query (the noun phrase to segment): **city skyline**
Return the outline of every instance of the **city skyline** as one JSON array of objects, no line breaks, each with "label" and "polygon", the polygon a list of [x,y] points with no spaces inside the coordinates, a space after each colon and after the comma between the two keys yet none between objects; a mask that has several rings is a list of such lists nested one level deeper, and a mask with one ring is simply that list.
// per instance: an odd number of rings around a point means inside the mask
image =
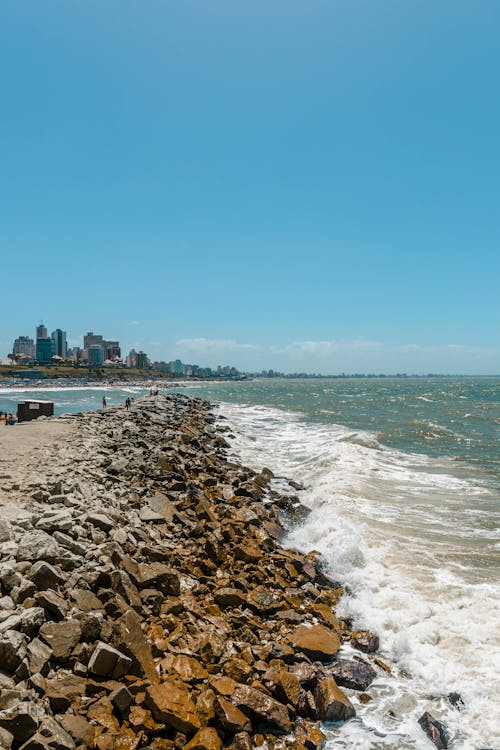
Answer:
[{"label": "city skyline", "polygon": [[7,4],[1,21],[6,34],[0,49],[4,117],[0,121],[2,152],[1,206],[2,300],[5,309],[0,326],[0,352],[6,356],[16,335],[27,334],[40,314],[78,339],[84,329],[108,331],[127,348],[143,348],[155,359],[187,358],[202,362],[231,361],[242,370],[322,371],[500,373],[499,222],[500,47],[498,43],[500,5],[489,0],[478,5],[457,1],[409,3],[276,0],[272,2],[198,4],[188,0],[148,4],[118,0],[72,4],[27,2]]}]

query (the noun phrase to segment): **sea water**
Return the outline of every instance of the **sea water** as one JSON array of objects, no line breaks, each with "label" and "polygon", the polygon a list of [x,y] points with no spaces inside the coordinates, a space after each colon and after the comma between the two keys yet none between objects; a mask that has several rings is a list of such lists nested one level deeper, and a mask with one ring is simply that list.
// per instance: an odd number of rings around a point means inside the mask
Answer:
[{"label": "sea water", "polygon": [[[357,627],[370,629],[380,635],[380,657],[393,667],[390,675],[381,670],[369,691],[373,702],[363,706],[354,691],[346,691],[357,709],[357,718],[331,730],[328,747],[366,750],[434,748],[416,721],[426,710],[448,726],[455,750],[500,748],[499,674],[500,598],[499,574],[500,460],[500,378],[358,379],[255,380],[250,382],[209,384],[188,389],[192,393],[217,401],[219,414],[227,418],[233,431],[232,450],[247,464],[257,469],[267,466],[275,473],[304,483],[301,500],[313,510],[306,523],[292,530],[287,543],[303,550],[319,549],[335,579],[346,583],[350,592],[341,602],[341,614],[352,616]],[[460,712],[451,705],[447,695],[457,691],[465,704]]]},{"label": "sea water", "polygon": [[[319,549],[333,577],[344,582],[350,591],[341,602],[341,614],[352,617],[356,626],[373,630],[381,637],[380,657],[392,666],[392,675],[381,670],[369,691],[374,700],[362,706],[355,692],[346,690],[357,711],[356,719],[329,729],[328,747],[366,750],[433,749],[417,722],[425,710],[448,725],[454,750],[500,749],[499,682],[500,585],[499,576],[500,424],[500,379],[494,378],[257,380],[245,382],[201,383],[182,390],[216,402],[218,413],[232,429],[231,450],[241,461],[257,469],[267,466],[275,473],[304,483],[301,499],[312,511],[306,523],[290,531],[288,543],[303,550]],[[148,392],[145,388],[117,387],[15,392],[0,391],[0,409],[12,410],[20,398],[47,398],[55,401],[57,413],[99,408],[104,394],[111,405]],[[452,691],[460,694],[464,705],[460,712],[446,698]]]}]

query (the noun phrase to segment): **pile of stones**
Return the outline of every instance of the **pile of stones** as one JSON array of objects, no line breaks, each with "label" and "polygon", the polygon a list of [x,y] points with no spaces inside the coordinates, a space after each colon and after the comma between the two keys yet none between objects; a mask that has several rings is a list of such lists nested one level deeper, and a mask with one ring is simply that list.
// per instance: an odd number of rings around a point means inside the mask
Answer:
[{"label": "pile of stones", "polygon": [[[30,474],[15,489],[15,500],[0,509],[0,748],[31,750],[95,748],[102,750],[132,750],[146,747],[158,750],[239,750],[262,749],[318,750],[326,741],[320,722],[346,721],[355,714],[349,691],[359,691],[362,701],[371,699],[365,692],[383,664],[369,655],[378,648],[378,638],[367,632],[350,632],[347,622],[336,618],[333,610],[343,590],[325,574],[318,553],[303,554],[281,546],[288,526],[308,514],[293,492],[274,491],[272,471],[253,472],[230,459],[223,429],[205,401],[175,394],[135,400],[129,412],[122,408],[63,417],[74,427],[65,441],[46,449],[39,457],[36,482]],[[358,649],[359,658],[340,658],[339,651],[345,641]]]}]

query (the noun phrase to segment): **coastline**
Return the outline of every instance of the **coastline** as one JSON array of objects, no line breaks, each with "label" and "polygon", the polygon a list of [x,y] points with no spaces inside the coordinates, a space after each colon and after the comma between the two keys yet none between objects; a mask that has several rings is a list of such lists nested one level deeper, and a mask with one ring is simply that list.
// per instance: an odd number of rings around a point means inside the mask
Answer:
[{"label": "coastline", "polygon": [[[265,469],[258,474],[227,459],[227,444],[206,401],[178,395],[137,398],[129,413],[122,407],[43,421],[40,431],[58,423],[70,428],[62,440],[45,441],[29,455],[32,475],[3,481],[1,582],[4,608],[0,625],[0,663],[3,691],[9,695],[0,707],[0,727],[12,735],[11,747],[16,748],[32,737],[62,735],[67,747],[222,748],[321,748],[325,740],[318,720],[343,721],[355,715],[355,706],[370,698],[366,691],[383,666],[372,654],[379,640],[370,633],[351,633],[348,622],[333,614],[343,588],[325,575],[318,553],[303,554],[281,547],[287,528],[308,514],[295,495],[293,485],[277,493],[270,485],[272,473]],[[343,641],[358,647],[359,658],[346,659],[339,655]],[[41,425],[20,425],[25,434]]]}]

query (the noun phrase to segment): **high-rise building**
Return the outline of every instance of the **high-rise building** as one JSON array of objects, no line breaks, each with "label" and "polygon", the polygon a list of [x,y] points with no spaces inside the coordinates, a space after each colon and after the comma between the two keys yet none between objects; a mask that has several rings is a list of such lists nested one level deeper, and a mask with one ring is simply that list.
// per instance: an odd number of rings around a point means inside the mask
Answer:
[{"label": "high-rise building", "polygon": [[105,346],[106,350],[106,358],[110,360],[115,360],[121,358],[121,351],[119,341],[114,341],[108,340],[103,342]]},{"label": "high-rise building", "polygon": [[47,338],[48,335],[46,326],[42,323],[36,327],[36,339],[43,338]]},{"label": "high-rise building", "polygon": [[56,330],[52,332],[52,338],[55,342],[56,346],[56,354],[63,358],[67,358],[67,349],[66,332],[60,329],[56,329]]},{"label": "high-rise building", "polygon": [[92,346],[99,345],[103,344],[103,335],[97,335],[90,331],[84,337],[84,349],[88,349]]},{"label": "high-rise building", "polygon": [[41,364],[52,364],[52,358],[56,352],[56,342],[50,337],[38,337],[36,343],[36,357],[37,361]]},{"label": "high-rise building", "polygon": [[88,347],[88,364],[91,366],[98,366],[103,364],[105,355],[103,347],[99,344],[95,344]]},{"label": "high-rise building", "polygon": [[142,351],[138,351],[136,355],[136,365],[137,369],[146,369],[149,365],[149,361],[148,357],[146,353]]},{"label": "high-rise building", "polygon": [[21,336],[14,340],[13,349],[13,353],[14,357],[21,355],[34,359],[36,353],[34,340],[27,336]]},{"label": "high-rise building", "polygon": [[137,352],[133,349],[132,348],[126,358],[126,361],[127,367],[132,368],[136,368],[137,366]]}]

